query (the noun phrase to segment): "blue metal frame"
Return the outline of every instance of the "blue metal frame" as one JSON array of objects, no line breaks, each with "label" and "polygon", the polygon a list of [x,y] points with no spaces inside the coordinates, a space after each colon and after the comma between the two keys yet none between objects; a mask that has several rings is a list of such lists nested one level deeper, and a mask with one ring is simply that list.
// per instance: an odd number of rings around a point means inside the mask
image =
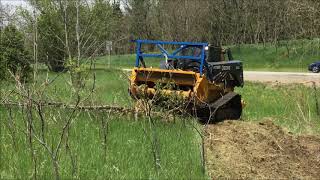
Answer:
[{"label": "blue metal frame", "polygon": [[[203,73],[203,68],[206,64],[205,59],[205,47],[208,46],[208,43],[185,42],[172,42],[164,41],[144,40],[134,40],[133,42],[137,43],[136,44],[136,62],[135,67],[139,67],[140,61],[140,59],[143,59],[143,57],[149,57],[162,58],[166,56],[168,58],[184,59],[188,59],[200,62],[200,75],[204,74]],[[178,53],[188,47],[197,47],[201,48],[201,53],[200,57],[192,56],[177,56]],[[141,45],[143,44],[153,44],[157,46],[161,52],[161,54],[146,54],[141,51]],[[176,49],[173,53],[170,54],[162,45],[180,45],[180,47]]]}]

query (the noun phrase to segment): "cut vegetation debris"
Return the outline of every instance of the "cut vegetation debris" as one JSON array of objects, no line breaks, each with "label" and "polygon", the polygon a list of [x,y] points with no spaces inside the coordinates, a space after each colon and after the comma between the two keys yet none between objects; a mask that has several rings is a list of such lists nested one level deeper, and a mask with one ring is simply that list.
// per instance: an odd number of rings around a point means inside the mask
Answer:
[{"label": "cut vegetation debris", "polygon": [[240,121],[227,121],[206,127],[205,131],[206,135],[205,146],[207,170],[209,174],[212,178],[248,179],[318,179],[320,176],[320,136],[296,136],[276,125],[271,120],[267,120],[259,123],[246,122]]}]

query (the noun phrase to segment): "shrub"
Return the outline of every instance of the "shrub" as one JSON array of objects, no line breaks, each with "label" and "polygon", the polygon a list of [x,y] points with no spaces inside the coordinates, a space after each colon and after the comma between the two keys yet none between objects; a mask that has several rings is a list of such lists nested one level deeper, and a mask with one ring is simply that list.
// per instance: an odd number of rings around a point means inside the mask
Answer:
[{"label": "shrub", "polygon": [[0,80],[8,80],[10,77],[10,72],[17,78],[21,81],[27,81],[30,77],[32,70],[30,63],[31,57],[29,53],[25,49],[24,45],[23,34],[13,25],[9,25],[1,30],[0,42]]}]

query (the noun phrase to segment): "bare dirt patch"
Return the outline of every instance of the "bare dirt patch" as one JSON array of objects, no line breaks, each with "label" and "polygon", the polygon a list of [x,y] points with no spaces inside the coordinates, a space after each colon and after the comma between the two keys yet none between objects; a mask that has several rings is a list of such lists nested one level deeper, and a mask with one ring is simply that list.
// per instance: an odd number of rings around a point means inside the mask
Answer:
[{"label": "bare dirt patch", "polygon": [[277,126],[271,121],[265,121],[260,123],[256,123],[239,121],[226,121],[221,123],[213,125],[209,125],[205,130],[206,134],[205,146],[206,164],[209,175],[214,179],[218,178],[245,179],[320,179],[320,136],[296,136]]}]

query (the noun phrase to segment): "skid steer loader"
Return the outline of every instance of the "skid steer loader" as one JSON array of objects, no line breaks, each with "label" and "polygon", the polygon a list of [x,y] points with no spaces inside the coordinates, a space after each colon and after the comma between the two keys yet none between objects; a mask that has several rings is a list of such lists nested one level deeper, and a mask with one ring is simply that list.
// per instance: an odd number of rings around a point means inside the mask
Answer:
[{"label": "skid steer loader", "polygon": [[[132,97],[136,99],[145,98],[152,98],[157,94],[162,94],[170,98],[170,96],[178,96],[185,100],[186,104],[186,108],[189,113],[197,117],[202,121],[209,122],[213,122],[222,121],[228,119],[240,119],[242,112],[242,105],[241,96],[233,91],[235,87],[243,87],[244,83],[243,78],[243,71],[242,62],[234,60],[229,49],[224,49],[212,46],[207,43],[183,42],[171,42],[147,40],[133,40],[136,44],[136,62],[131,74],[130,81],[129,92]],[[160,53],[143,53],[143,45],[152,46],[158,49]],[[147,65],[147,58],[153,59],[156,58],[162,58],[157,67],[152,67]],[[169,88],[159,88],[159,83],[164,87],[171,87]],[[164,86],[169,83],[171,86]]]}]

